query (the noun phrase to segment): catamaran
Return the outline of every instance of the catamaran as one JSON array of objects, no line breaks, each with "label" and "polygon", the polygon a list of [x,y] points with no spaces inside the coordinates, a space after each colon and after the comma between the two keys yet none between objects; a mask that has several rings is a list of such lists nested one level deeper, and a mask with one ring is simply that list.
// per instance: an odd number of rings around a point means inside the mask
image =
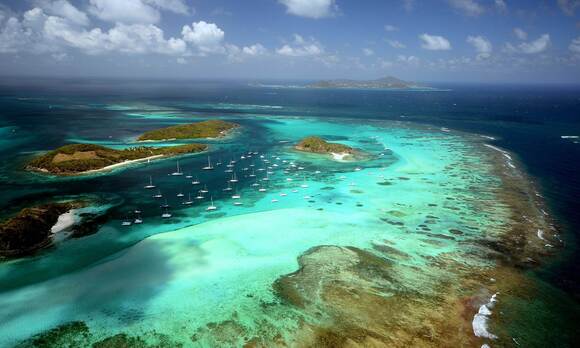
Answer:
[{"label": "catamaran", "polygon": [[172,176],[182,176],[183,174],[183,173],[180,168],[179,163],[179,161],[177,161],[177,165],[176,172],[171,173]]},{"label": "catamaran", "polygon": [[149,175],[150,181],[149,179],[149,184],[143,187],[146,189],[152,189],[156,187],[157,186],[153,185],[152,177],[150,176]]},{"label": "catamaran", "polygon": [[213,197],[210,197],[211,202],[210,206],[207,207],[206,210],[209,211],[217,210],[217,208],[213,203]]},{"label": "catamaran", "polygon": [[207,166],[202,168],[204,170],[213,170],[214,168],[211,163],[211,160],[209,155],[208,157],[208,164]]}]

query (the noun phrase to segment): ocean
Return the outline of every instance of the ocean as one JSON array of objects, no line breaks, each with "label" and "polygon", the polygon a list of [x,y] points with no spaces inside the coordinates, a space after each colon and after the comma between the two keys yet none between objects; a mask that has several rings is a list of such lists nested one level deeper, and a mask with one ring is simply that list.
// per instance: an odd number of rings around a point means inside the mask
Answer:
[{"label": "ocean", "polygon": [[[0,346],[11,346],[73,321],[86,323],[90,344],[120,333],[143,338],[148,344],[241,345],[258,336],[262,345],[276,340],[301,344],[291,333],[303,327],[349,332],[336,322],[350,313],[335,314],[339,305],[352,305],[347,296],[334,289],[312,307],[297,304],[287,292],[293,283],[285,276],[312,262],[324,269],[318,258],[339,260],[331,268],[342,277],[328,283],[367,284],[360,294],[379,292],[385,297],[426,298],[431,309],[436,298],[446,309],[461,301],[474,308],[464,330],[477,344],[535,347],[572,347],[578,338],[574,320],[580,319],[580,301],[578,232],[580,227],[580,87],[574,86],[433,84],[437,90],[364,90],[295,88],[300,82],[273,81],[260,85],[239,81],[183,81],[76,79],[4,80],[0,85],[0,201],[3,217],[55,197],[90,197],[111,211],[108,220],[95,235],[82,238],[58,240],[54,246],[28,258],[0,262]],[[185,208],[175,193],[198,194],[188,179],[179,181],[168,175],[176,166],[172,159],[136,165],[89,177],[59,178],[22,171],[26,161],[36,154],[69,143],[91,143],[120,148],[135,146],[135,136],[149,129],[211,118],[225,119],[242,125],[240,135],[208,141],[212,161],[253,161],[246,171],[238,164],[241,181],[234,189],[242,195],[245,205],[231,206],[230,193],[221,189],[230,174],[198,171],[207,161],[206,153],[180,159],[184,173],[200,179],[219,208],[216,213],[206,213],[207,199]],[[511,261],[491,263],[484,245],[505,231],[518,212],[511,206],[497,203],[503,188],[496,156],[502,155],[504,150],[508,162],[527,184],[513,190],[530,187],[559,243],[529,266],[506,267]],[[289,145],[310,134],[356,147],[374,155],[372,162],[344,163],[297,154]],[[385,252],[392,275],[375,274],[336,266],[353,259],[369,262],[367,251]],[[158,201],[142,189],[151,176],[164,195],[173,214],[172,219],[162,219]],[[446,333],[431,312],[409,311],[406,318],[434,322],[432,329],[444,341]],[[123,228],[120,223],[136,209],[143,210],[144,225]],[[404,347],[407,337],[387,337],[395,329],[387,325],[372,332],[386,334],[385,342]],[[370,304],[384,301],[361,295],[352,316],[366,319],[365,298]],[[495,292],[500,310],[489,306],[478,327],[474,316]],[[247,173],[258,167],[273,174],[257,173],[267,191],[266,199],[251,185],[259,181]],[[306,290],[312,278],[307,266],[296,276]],[[457,263],[467,268],[451,276],[443,271]],[[54,339],[54,346],[76,335],[74,330]],[[481,280],[498,271],[497,285]],[[518,293],[513,273],[529,293]],[[307,302],[311,294],[305,290],[299,295]],[[341,252],[317,246],[340,246]],[[236,336],[229,341],[218,341],[216,337]],[[525,209],[520,215],[534,220]],[[441,235],[443,230],[464,232]]]}]

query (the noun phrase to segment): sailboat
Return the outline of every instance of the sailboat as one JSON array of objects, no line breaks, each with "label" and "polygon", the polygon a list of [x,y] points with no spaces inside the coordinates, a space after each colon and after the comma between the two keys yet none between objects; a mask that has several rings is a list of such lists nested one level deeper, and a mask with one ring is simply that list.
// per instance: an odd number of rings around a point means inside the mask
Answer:
[{"label": "sailboat", "polygon": [[188,199],[185,201],[181,203],[184,205],[189,205],[193,204],[193,202],[191,198],[191,193],[188,193]]},{"label": "sailboat", "polygon": [[137,215],[134,220],[133,223],[136,224],[142,224],[143,222],[142,218],[141,218],[140,214],[137,214]]},{"label": "sailboat", "polygon": [[160,206],[163,208],[168,208],[169,206],[168,201],[167,203],[167,199],[165,199],[165,203]]},{"label": "sailboat", "polygon": [[303,188],[307,188],[308,186],[307,182],[306,184],[306,179],[304,176],[303,183],[301,186]]},{"label": "sailboat", "polygon": [[248,175],[250,176],[248,177],[255,177],[256,176],[255,171],[256,170],[252,169],[252,173]]},{"label": "sailboat", "polygon": [[230,182],[229,181],[227,182],[228,186],[227,187],[222,190],[224,191],[231,191],[232,189]]},{"label": "sailboat", "polygon": [[235,191],[234,195],[232,195],[232,199],[240,199],[241,197],[241,196],[237,191],[236,189],[236,193]]},{"label": "sailboat", "polygon": [[204,170],[213,170],[214,168],[211,163],[211,160],[209,155],[208,157],[208,164],[207,166],[202,168]]},{"label": "sailboat", "polygon": [[161,216],[163,217],[161,218],[169,218],[173,215],[172,214],[168,212],[167,208],[165,208],[164,211]]},{"label": "sailboat", "polygon": [[153,198],[161,198],[164,196],[162,195],[160,190],[158,190],[158,193],[154,195],[153,194]]},{"label": "sailboat", "polygon": [[217,210],[217,208],[213,203],[213,197],[209,198],[211,199],[211,203],[210,206],[209,206],[205,209],[208,211],[212,211]]},{"label": "sailboat", "polygon": [[183,171],[182,173],[179,165],[179,161],[177,161],[177,165],[176,172],[171,173],[172,176],[181,176],[183,175]]},{"label": "sailboat", "polygon": [[196,177],[192,182],[192,185],[199,185],[200,183],[200,182],[197,176]]},{"label": "sailboat", "polygon": [[204,193],[208,193],[209,192],[207,188],[207,185],[204,185],[204,188],[198,192]]},{"label": "sailboat", "polygon": [[149,184],[143,187],[146,189],[152,189],[156,187],[157,186],[153,185],[152,178],[153,177],[149,176],[150,180],[149,179]]},{"label": "sailboat", "polygon": [[132,221],[127,218],[128,219],[123,220],[122,222],[122,226],[130,226],[132,225]]},{"label": "sailboat", "polygon": [[236,174],[234,171],[232,178],[231,177],[230,182],[234,183],[238,182],[238,180],[236,176]]},{"label": "sailboat", "polygon": [[179,197],[184,197],[184,194],[181,192],[179,192],[179,194],[178,192],[176,196]]},{"label": "sailboat", "polygon": [[187,179],[190,179],[194,177],[190,174],[189,174],[185,176]]},{"label": "sailboat", "polygon": [[198,191],[198,195],[194,198],[199,200],[204,199],[204,197],[201,192],[201,191],[202,190]]}]

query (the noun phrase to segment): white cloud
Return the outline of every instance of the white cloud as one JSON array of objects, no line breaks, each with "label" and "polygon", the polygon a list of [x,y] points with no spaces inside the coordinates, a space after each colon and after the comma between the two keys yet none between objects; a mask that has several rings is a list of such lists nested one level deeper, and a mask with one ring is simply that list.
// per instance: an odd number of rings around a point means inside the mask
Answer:
[{"label": "white cloud", "polygon": [[127,23],[157,23],[160,19],[160,14],[158,10],[140,0],[125,0],[121,1],[117,0],[90,0],[89,12],[100,19],[105,21]]},{"label": "white cloud", "polygon": [[397,57],[397,61],[401,63],[412,65],[417,65],[420,63],[420,59],[417,57],[412,55],[408,56],[402,55],[398,55]]},{"label": "white cloud", "polygon": [[387,40],[388,44],[392,47],[398,49],[404,48],[407,46],[405,45],[399,41],[395,40]]},{"label": "white cloud", "polygon": [[407,11],[409,12],[413,10],[414,9],[415,1],[416,0],[403,0],[403,8]]},{"label": "white cloud", "polygon": [[317,19],[319,18],[328,17],[333,15],[337,12],[338,8],[335,3],[335,0],[279,0],[280,3],[286,6],[287,13],[292,14],[298,16]]},{"label": "white cloud", "polygon": [[246,46],[242,48],[242,52],[250,56],[256,56],[263,55],[267,54],[267,49],[262,45],[258,43],[250,46]]},{"label": "white cloud", "polygon": [[363,48],[363,50],[362,50],[364,55],[366,56],[370,56],[374,55],[374,51],[371,49],[367,48]]},{"label": "white cloud", "polygon": [[484,9],[477,1],[473,0],[448,0],[449,4],[453,7],[467,15],[472,16],[477,16],[483,13]]},{"label": "white cloud", "polygon": [[183,26],[182,31],[183,39],[187,42],[191,43],[196,47],[197,47],[202,54],[209,53],[217,53],[225,51],[222,44],[225,35],[224,31],[219,28],[216,24],[203,21],[195,22],[190,26],[188,25]]},{"label": "white cloud", "polygon": [[323,54],[324,50],[321,46],[317,41],[313,39],[309,40],[305,40],[301,35],[295,34],[293,44],[285,44],[280,48],[275,51],[280,55],[295,57],[315,56],[319,56]]},{"label": "white cloud", "polygon": [[483,36],[468,36],[467,42],[473,46],[478,54],[477,57],[479,60],[489,58],[493,49],[491,42]]},{"label": "white cloud", "polygon": [[495,0],[495,6],[497,10],[501,13],[506,13],[507,11],[507,5],[504,0]]},{"label": "white cloud", "polygon": [[577,53],[580,53],[580,36],[578,36],[578,37],[572,40],[568,47],[570,51]]},{"label": "white cloud", "polygon": [[518,39],[522,40],[526,40],[527,38],[527,33],[523,30],[519,28],[514,28],[514,34]]},{"label": "white cloud", "polygon": [[[170,11],[175,13],[182,14],[186,15],[191,13],[191,9],[187,6],[184,0],[144,0],[144,2],[154,6],[160,9]],[[123,0],[121,1],[127,1]]]},{"label": "white cloud", "polygon": [[570,16],[574,16],[576,9],[576,8],[580,7],[580,0],[558,0],[558,4],[561,9],[565,14]]},{"label": "white cloud", "polygon": [[150,24],[159,22],[161,15],[160,10],[168,11],[180,14],[189,14],[190,10],[183,0],[90,0],[90,4],[88,8],[89,12],[100,19],[106,21],[129,24],[135,23]]},{"label": "white cloud", "polygon": [[384,27],[385,31],[390,32],[398,31],[399,30],[396,26],[390,25],[385,25]]},{"label": "white cloud", "polygon": [[550,43],[550,34],[543,34],[537,39],[531,42],[527,42],[521,43],[518,47],[521,52],[527,54],[534,54],[539,53],[545,51],[548,47]]},{"label": "white cloud", "polygon": [[66,0],[58,0],[54,1],[48,0],[42,0],[37,3],[38,7],[44,10],[47,14],[52,15],[59,16],[67,19],[73,23],[80,25],[85,26],[89,24],[89,19],[87,15],[72,5]]},{"label": "white cloud", "polygon": [[445,38],[443,36],[431,35],[424,33],[418,37],[423,41],[421,47],[428,50],[450,50],[451,46],[450,42]]}]

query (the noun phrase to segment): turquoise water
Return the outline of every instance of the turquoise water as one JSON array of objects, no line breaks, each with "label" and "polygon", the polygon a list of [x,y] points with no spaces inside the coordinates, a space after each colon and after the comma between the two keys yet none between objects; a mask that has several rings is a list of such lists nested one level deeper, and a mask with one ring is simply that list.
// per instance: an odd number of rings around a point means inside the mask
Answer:
[{"label": "turquoise water", "polygon": [[[208,197],[190,207],[183,207],[175,193],[198,194],[190,178],[167,176],[174,170],[174,159],[130,166],[108,174],[72,179],[79,183],[96,180],[123,182],[117,194],[123,199],[118,217],[104,225],[96,235],[67,241],[35,257],[6,263],[0,266],[0,277],[5,291],[0,295],[1,346],[10,345],[46,330],[71,321],[85,321],[96,340],[121,332],[154,340],[153,332],[167,335],[175,342],[191,342],[192,333],[198,332],[198,344],[215,345],[215,337],[204,329],[207,324],[232,320],[243,326],[246,336],[289,336],[302,320],[312,321],[279,301],[271,288],[275,280],[298,269],[297,258],[311,247],[322,245],[354,246],[370,250],[375,245],[388,245],[408,257],[393,256],[395,275],[402,286],[432,295],[438,282],[455,276],[441,271],[428,261],[443,255],[474,267],[494,267],[473,240],[494,239],[506,231],[505,221],[510,219],[510,208],[496,203],[500,180],[493,174],[492,150],[483,146],[483,138],[431,127],[420,127],[398,122],[366,122],[308,117],[244,116],[243,131],[225,141],[210,141],[213,161],[220,157],[223,164],[209,173],[200,170],[206,160],[205,154],[180,158],[184,173],[199,176],[218,208],[215,212],[207,212]],[[293,143],[307,135],[317,135],[361,149],[371,156],[368,160],[352,163],[336,162],[329,157],[299,153],[292,148]],[[155,183],[169,200],[173,218],[162,219],[152,192],[142,189],[151,174]],[[235,188],[244,204],[236,207],[230,194],[222,191],[231,175],[223,172],[229,159],[237,159],[235,169],[240,181]],[[145,224],[121,227],[123,215],[137,208],[143,209]],[[103,144],[121,147],[127,146],[127,137],[120,136],[101,140]],[[252,184],[257,182],[268,191],[260,192]],[[31,176],[31,182],[53,180]],[[240,159],[249,152],[259,152],[250,158]],[[256,169],[256,177],[249,177],[250,168]],[[462,235],[452,234],[452,230],[462,230]],[[75,141],[97,141],[75,137]],[[125,110],[117,105],[110,105],[116,110]]]}]

